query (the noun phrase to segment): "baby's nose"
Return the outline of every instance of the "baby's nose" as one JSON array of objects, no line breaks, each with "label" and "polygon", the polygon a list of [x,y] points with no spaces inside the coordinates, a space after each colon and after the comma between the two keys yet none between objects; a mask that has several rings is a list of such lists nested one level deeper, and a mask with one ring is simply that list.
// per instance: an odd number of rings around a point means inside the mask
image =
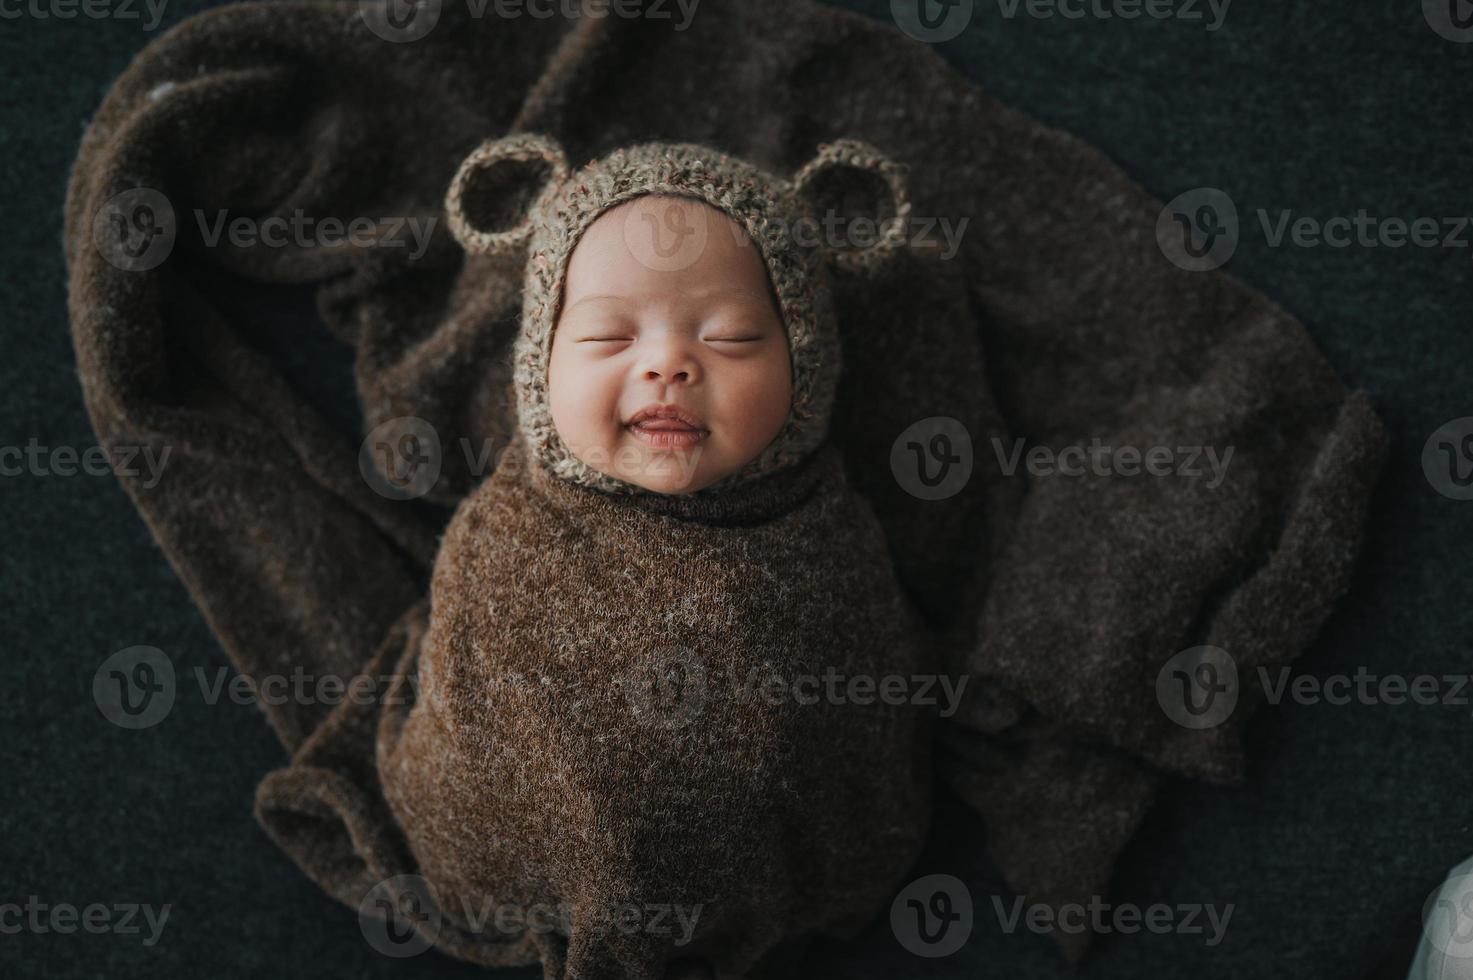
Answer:
[{"label": "baby's nose", "polygon": [[690,371],[685,369],[671,370],[663,370],[651,368],[645,372],[646,379],[654,381],[663,380],[674,382],[685,382],[690,380]]},{"label": "baby's nose", "polygon": [[671,339],[653,342],[648,358],[643,362],[643,376],[645,380],[687,384],[696,380],[699,375],[699,366],[684,342],[679,340]]}]

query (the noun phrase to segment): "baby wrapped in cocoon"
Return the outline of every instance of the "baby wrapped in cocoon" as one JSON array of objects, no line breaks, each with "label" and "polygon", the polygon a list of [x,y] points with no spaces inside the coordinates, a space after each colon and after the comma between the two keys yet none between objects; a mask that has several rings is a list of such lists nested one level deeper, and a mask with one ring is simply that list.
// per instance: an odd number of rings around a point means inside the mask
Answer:
[{"label": "baby wrapped in cocoon", "polygon": [[[848,483],[839,450],[825,439],[841,364],[824,262],[880,263],[899,242],[888,233],[853,251],[809,234],[818,193],[889,192],[898,218],[907,211],[900,167],[853,141],[829,145],[790,182],[694,144],[649,144],[617,151],[572,175],[552,140],[524,134],[486,144],[462,165],[447,202],[452,229],[471,254],[527,253],[523,317],[514,351],[519,431],[494,473],[455,511],[435,566],[428,615],[402,666],[417,677],[416,697],[384,714],[378,733],[378,773],[391,810],[445,923],[439,938],[451,952],[486,963],[542,962],[549,978],[791,976],[811,936],[849,937],[880,914],[918,855],[931,808],[927,710],[903,698],[848,699],[815,677],[908,678],[930,666],[874,513]],[[558,908],[556,928],[473,921],[476,908]]]}]

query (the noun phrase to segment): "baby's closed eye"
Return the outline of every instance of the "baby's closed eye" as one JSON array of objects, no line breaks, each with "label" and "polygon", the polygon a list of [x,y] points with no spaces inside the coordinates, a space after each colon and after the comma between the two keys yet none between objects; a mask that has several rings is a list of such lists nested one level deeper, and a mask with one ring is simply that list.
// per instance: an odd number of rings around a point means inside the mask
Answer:
[{"label": "baby's closed eye", "polygon": [[709,335],[703,338],[709,342],[740,343],[748,343],[763,340],[764,336],[751,334],[743,335],[722,334],[720,335]]},{"label": "baby's closed eye", "polygon": [[786,343],[785,334],[780,324],[765,323],[762,319],[744,315],[715,317],[704,324],[699,338],[706,342],[722,344],[743,343],[756,343],[767,340],[781,340]]}]

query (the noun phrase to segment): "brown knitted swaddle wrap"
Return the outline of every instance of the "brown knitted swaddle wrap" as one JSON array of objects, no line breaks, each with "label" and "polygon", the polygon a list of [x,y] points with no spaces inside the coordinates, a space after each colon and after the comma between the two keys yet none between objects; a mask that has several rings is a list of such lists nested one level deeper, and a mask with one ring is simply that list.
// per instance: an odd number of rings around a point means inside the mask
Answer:
[{"label": "brown knitted swaddle wrap", "polygon": [[[559,481],[512,455],[455,515],[435,571],[428,631],[417,657],[407,650],[403,671],[418,671],[417,702],[386,716],[379,732],[379,777],[423,875],[447,920],[490,908],[568,908],[570,930],[527,936],[555,977],[661,978],[674,957],[710,958],[719,977],[792,975],[798,941],[812,932],[847,937],[880,913],[919,852],[929,807],[929,734],[917,707],[832,701],[804,678],[911,675],[922,664],[873,514],[844,481],[836,454],[824,450],[809,462],[730,493],[717,515],[691,513],[689,500],[634,502]],[[677,927],[670,908],[693,919],[693,935]],[[635,916],[624,930],[609,925],[621,913]],[[495,963],[473,947],[457,951]]]},{"label": "brown knitted swaddle wrap", "polygon": [[[560,148],[546,138],[516,135],[472,153],[452,187],[447,208],[456,236],[472,251],[529,249],[522,329],[516,349],[520,431],[489,478],[460,505],[443,538],[426,612],[417,610],[398,670],[412,695],[387,704],[377,732],[378,779],[424,883],[418,901],[432,904],[451,951],[485,963],[504,963],[509,950],[543,959],[549,976],[661,978],[696,964],[718,977],[789,975],[802,942],[812,935],[850,936],[879,913],[918,855],[929,816],[931,733],[923,709],[901,696],[875,697],[876,684],[906,684],[928,664],[918,616],[903,596],[879,521],[845,476],[842,455],[825,440],[839,366],[837,329],[821,264],[828,247],[793,234],[810,180],[855,186],[871,175],[893,194],[891,215],[906,213],[901,170],[861,143],[828,145],[791,185],[706,147],[654,144],[618,151],[569,177]],[[729,214],[759,245],[787,331],[794,380],[790,417],[765,453],[714,485],[684,496],[655,493],[599,473],[562,446],[548,412],[547,360],[570,254],[587,225],[612,206],[649,192],[697,197]],[[528,178],[546,183],[528,217],[501,231],[484,231],[470,205],[500,219]],[[495,928],[491,914],[504,907],[558,912],[558,929]],[[284,799],[265,798],[266,824],[276,835],[299,807],[289,784]],[[851,267],[881,262],[896,242],[883,235],[866,250],[843,256]],[[868,686],[862,698],[845,695],[851,677]]]}]

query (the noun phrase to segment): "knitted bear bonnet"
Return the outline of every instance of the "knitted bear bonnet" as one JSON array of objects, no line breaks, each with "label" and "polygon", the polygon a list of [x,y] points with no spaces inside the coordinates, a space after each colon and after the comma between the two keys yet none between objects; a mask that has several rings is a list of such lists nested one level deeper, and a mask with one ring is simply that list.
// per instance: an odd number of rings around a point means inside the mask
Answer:
[{"label": "knitted bear bonnet", "polygon": [[[887,257],[903,247],[910,207],[904,181],[905,169],[862,141],[846,140],[825,144],[790,182],[711,148],[689,143],[649,143],[617,149],[572,174],[561,146],[547,135],[519,134],[486,142],[465,159],[451,183],[446,202],[447,220],[456,239],[472,255],[502,256],[525,249],[527,254],[520,330],[513,351],[518,427],[532,459],[564,480],[612,493],[648,493],[644,489],[601,472],[574,455],[559,437],[548,406],[548,366],[570,258],[584,231],[605,211],[646,194],[698,199],[731,217],[760,251],[787,335],[792,371],[792,402],[785,422],[772,442],[747,464],[697,494],[720,493],[793,465],[808,456],[825,439],[840,371],[840,345],[823,261],[862,273],[876,270]],[[834,216],[849,222],[836,234]],[[881,218],[851,217],[867,211]]]}]

